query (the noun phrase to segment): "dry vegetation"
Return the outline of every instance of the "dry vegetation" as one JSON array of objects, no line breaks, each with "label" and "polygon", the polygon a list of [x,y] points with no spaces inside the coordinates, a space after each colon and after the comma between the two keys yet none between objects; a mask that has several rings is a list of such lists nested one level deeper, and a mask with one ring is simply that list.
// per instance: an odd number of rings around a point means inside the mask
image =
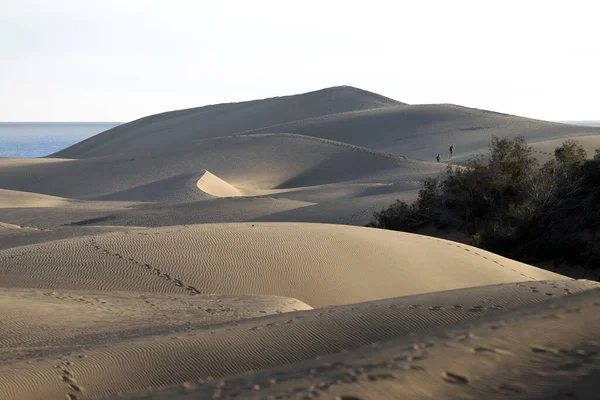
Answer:
[{"label": "dry vegetation", "polygon": [[556,266],[581,266],[587,272],[600,266],[600,149],[596,149],[593,159],[588,159],[586,151],[575,140],[568,140],[555,150],[553,159],[540,166],[523,136],[514,139],[492,138],[489,156],[480,155],[468,161],[465,168],[450,166],[442,177],[426,180],[416,202],[410,205],[398,200],[388,208],[375,214],[371,227],[414,232],[433,227],[441,234],[448,231],[458,231],[468,234],[474,245],[520,261],[532,264],[543,264],[551,261]]}]

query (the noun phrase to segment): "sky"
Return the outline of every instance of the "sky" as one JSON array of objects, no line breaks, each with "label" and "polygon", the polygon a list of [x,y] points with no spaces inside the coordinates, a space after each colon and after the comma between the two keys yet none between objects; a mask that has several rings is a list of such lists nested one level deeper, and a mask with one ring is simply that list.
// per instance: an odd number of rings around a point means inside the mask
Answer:
[{"label": "sky", "polygon": [[162,111],[306,92],[332,86],[351,85],[412,104],[451,103],[548,120],[600,120],[600,43],[596,20],[600,7],[596,1],[557,1],[513,0],[497,1],[369,1],[305,0],[296,2],[261,0],[220,1],[182,0],[0,0],[0,121],[128,121]]}]

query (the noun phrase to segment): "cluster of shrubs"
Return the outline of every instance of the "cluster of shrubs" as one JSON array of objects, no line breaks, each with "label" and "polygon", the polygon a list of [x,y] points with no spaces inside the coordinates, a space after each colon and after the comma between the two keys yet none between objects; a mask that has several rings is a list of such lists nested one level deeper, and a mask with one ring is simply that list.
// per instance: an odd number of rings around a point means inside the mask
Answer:
[{"label": "cluster of shrubs", "polygon": [[568,140],[555,150],[553,159],[540,166],[532,150],[523,137],[512,138],[492,138],[489,155],[475,157],[462,166],[448,166],[446,172],[437,178],[425,180],[417,200],[411,205],[399,200],[383,211],[374,214],[374,219],[368,226],[387,229],[414,232],[433,227],[443,231],[458,231],[469,235],[471,244],[522,262],[539,265],[552,261],[555,266],[581,266],[587,271],[600,268],[600,149],[597,149],[593,158],[588,160],[586,151],[575,140]]}]

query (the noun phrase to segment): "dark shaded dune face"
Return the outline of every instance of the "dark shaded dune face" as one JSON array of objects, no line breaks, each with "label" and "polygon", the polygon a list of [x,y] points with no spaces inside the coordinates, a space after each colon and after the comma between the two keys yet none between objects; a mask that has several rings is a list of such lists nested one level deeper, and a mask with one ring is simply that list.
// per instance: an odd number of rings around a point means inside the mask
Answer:
[{"label": "dark shaded dune face", "polygon": [[[244,222],[260,219],[269,215],[283,213],[314,205],[315,203],[264,196],[266,197],[238,197],[210,199],[178,204],[167,203],[147,204],[133,206],[125,202],[121,208],[99,208],[100,202],[82,202],[80,207],[11,208],[1,210],[2,220],[19,228],[6,230],[0,229],[0,248],[16,247],[9,244],[23,236],[17,243],[28,244],[27,239],[35,243],[35,236],[45,237],[45,241],[52,240],[53,233],[57,235],[57,239],[61,239],[61,233],[70,228],[94,227],[99,228],[103,226],[113,230],[129,227],[153,227],[210,223]],[[18,234],[23,230],[27,237]],[[20,230],[19,226],[29,227]],[[82,235],[88,234],[82,230]]]},{"label": "dark shaded dune face", "polygon": [[376,94],[351,87],[344,86],[325,89],[303,94],[237,103],[215,105],[154,115],[119,126],[52,155],[52,157],[84,158],[121,154],[129,154],[161,148],[167,146],[184,146],[189,140],[224,136],[259,128],[329,114],[399,105],[403,103]]}]

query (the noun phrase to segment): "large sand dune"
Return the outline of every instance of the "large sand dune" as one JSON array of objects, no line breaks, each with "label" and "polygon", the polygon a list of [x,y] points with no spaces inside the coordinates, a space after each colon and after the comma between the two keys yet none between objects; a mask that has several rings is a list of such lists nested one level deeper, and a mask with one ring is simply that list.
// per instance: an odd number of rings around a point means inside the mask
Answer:
[{"label": "large sand dune", "polygon": [[559,138],[565,138],[593,134],[600,135],[600,129],[591,127],[583,127],[535,120],[487,111],[444,104],[439,105],[418,105],[398,107],[392,107],[330,115],[257,130],[251,133],[261,132],[284,131],[334,140],[424,160],[434,160],[437,153],[447,160],[449,145],[454,144],[456,153],[455,160],[463,160],[477,153],[486,152],[492,136],[507,137],[523,136],[530,142]]},{"label": "large sand dune", "polygon": [[[442,317],[432,325],[418,325],[412,334],[399,334],[396,339],[381,341],[357,348],[351,347],[342,353],[322,356],[323,352],[314,359],[252,373],[246,373],[219,379],[205,379],[160,389],[146,390],[139,394],[119,396],[120,399],[194,399],[201,398],[240,399],[302,399],[306,398],[386,400],[391,399],[558,399],[571,398],[591,400],[597,398],[597,378],[600,371],[599,359],[600,311],[599,313],[600,288],[566,297],[553,299],[545,304],[533,304],[486,315],[474,320],[464,320],[445,327]],[[334,338],[335,343],[343,342],[345,338]],[[433,320],[426,317],[427,324]]]},{"label": "large sand dune", "polygon": [[69,198],[152,201],[178,201],[177,196],[183,197],[182,201],[198,200],[206,196],[196,185],[206,169],[243,193],[255,194],[266,193],[255,191],[332,184],[351,181],[389,182],[395,180],[415,180],[438,173],[442,169],[441,165],[420,162],[342,143],[296,135],[282,134],[262,134],[249,136],[221,138],[201,141],[184,149],[159,150],[150,154],[141,153],[132,158],[128,156],[115,156],[77,160],[67,163],[56,163],[51,166],[35,164],[29,167],[14,168],[8,163],[6,168],[0,167],[0,180],[2,187],[17,190],[33,189],[37,192]]},{"label": "large sand dune", "polygon": [[216,224],[170,227],[93,236],[0,250],[0,280],[5,287],[32,288],[175,293],[210,293],[272,295],[296,298],[312,306],[321,306],[379,299],[389,297],[499,283],[564,278],[559,275],[473,248],[444,240],[398,232],[335,225],[307,224],[248,223],[244,224]]},{"label": "large sand dune", "polygon": [[[158,203],[188,203],[234,196],[270,196],[314,204],[309,208],[292,208],[271,202],[273,209],[262,208],[261,214],[249,216],[243,212],[217,218],[192,212],[188,220],[172,223],[243,222],[251,220],[319,222],[365,225],[372,214],[398,198],[413,199],[421,179],[436,175],[446,167],[444,163],[423,162],[415,159],[433,160],[438,151],[445,160],[448,146],[454,143],[457,153],[454,162],[460,162],[476,152],[486,151],[491,135],[508,136],[522,135],[535,144],[537,153],[542,159],[565,138],[581,136],[591,155],[598,140],[600,128],[559,124],[451,105],[407,105],[350,87],[337,87],[300,95],[242,103],[217,105],[155,115],[112,129],[56,154],[73,159],[0,160],[0,188],[44,194],[69,199],[151,202]],[[144,209],[121,218],[113,224],[169,225],[168,219],[151,217]],[[108,225],[110,213],[98,213],[94,211],[77,219],[65,218],[62,223],[91,220]],[[17,219],[1,219],[5,222],[31,226]]]},{"label": "large sand dune", "polygon": [[[36,336],[26,335],[8,344],[12,348],[0,369],[0,387],[4,398],[37,398],[42,392],[47,399],[60,399],[69,394],[83,398],[138,390],[171,384],[223,376],[286,365],[276,372],[268,371],[244,377],[260,383],[258,390],[267,389],[275,383],[315,377],[304,364],[318,365],[315,373],[343,372],[345,363],[361,362],[353,355],[379,350],[383,345],[367,345],[396,338],[402,345],[382,347],[388,350],[387,356],[378,353],[376,365],[383,371],[390,363],[399,365],[393,374],[403,370],[402,365],[419,367],[423,362],[431,369],[443,368],[446,361],[438,360],[437,352],[442,351],[444,339],[413,337],[416,332],[442,332],[448,341],[481,349],[482,357],[507,354],[512,350],[487,339],[482,340],[462,324],[490,326],[488,321],[524,328],[539,319],[535,317],[515,322],[512,311],[528,307],[535,312],[552,300],[564,298],[566,306],[591,308],[589,297],[583,305],[578,294],[590,293],[592,301],[597,299],[597,285],[583,281],[546,281],[521,284],[507,284],[413,296],[307,311],[280,314],[226,323],[231,316],[211,316],[192,305],[211,306],[211,299],[187,299],[181,304],[175,296],[155,310],[147,305],[163,300],[160,296],[152,295],[102,297],[102,293],[89,296],[65,293],[10,292],[6,297],[23,307],[29,302],[41,305],[37,321],[30,321],[14,313],[8,314],[9,328],[25,333],[27,328],[44,324],[47,332]],[[258,307],[252,303],[257,300],[243,298],[241,304],[265,312],[271,303],[297,308],[303,305],[290,300],[260,301]],[[538,337],[521,341],[519,345],[543,349],[547,340],[543,334],[564,339],[558,332],[545,331]],[[74,346],[67,340],[72,334],[65,326],[69,319],[81,332],[78,345]],[[144,321],[143,313],[168,313],[153,326]],[[581,333],[591,338],[596,333],[596,318],[587,321],[590,331]],[[203,318],[223,321],[224,325],[202,328]],[[235,307],[237,298],[219,299],[226,308]],[[212,397],[217,389],[209,382],[202,390],[214,390],[209,397],[204,391],[199,398]],[[225,381],[226,394],[243,389],[245,384],[236,389]],[[89,315],[73,314],[74,309],[90,308]],[[129,308],[121,314],[115,313],[118,303]],[[186,327],[183,321],[189,321],[199,314],[198,321]],[[214,305],[214,315],[228,313]],[[574,323],[572,313],[564,315],[569,323]],[[328,356],[342,361],[327,364]],[[469,367],[469,363],[458,370],[452,369],[457,374]],[[562,315],[563,311],[555,307],[552,313]],[[123,324],[127,318],[132,318],[132,325]],[[432,352],[433,359],[427,363],[427,354]],[[353,377],[356,373],[363,379],[361,372],[349,371]],[[193,383],[186,385],[188,390],[197,386]],[[43,346],[55,336],[51,346]],[[359,389],[342,385],[339,389]],[[378,369],[364,365],[366,370]],[[27,363],[35,357],[36,363]]]},{"label": "large sand dune", "polygon": [[579,136],[600,134],[600,128],[577,126],[537,120],[448,104],[408,105],[351,87],[335,87],[320,91],[282,98],[275,98],[246,103],[224,104],[155,115],[110,130],[55,154],[54,157],[73,158],[111,156],[115,154],[138,154],[166,147],[182,149],[198,139],[213,138],[239,134],[273,133],[284,132],[299,134],[336,141],[424,160],[434,160],[437,153],[447,156],[448,147],[454,143],[458,160],[486,150],[492,135],[513,137],[521,134],[530,142]]},{"label": "large sand dune", "polygon": [[[364,225],[373,213],[398,198],[406,198],[405,192],[417,190],[421,179],[438,175],[446,165],[422,162],[338,142],[298,135],[282,134],[258,134],[254,135],[201,140],[183,149],[161,149],[149,154],[89,158],[60,163],[23,165],[16,159],[17,168],[7,161],[0,168],[0,187],[18,191],[36,192],[67,199],[94,200],[117,202],[129,201],[163,203],[169,206],[153,205],[149,207],[126,205],[119,219],[109,218],[115,214],[113,207],[102,213],[97,206],[89,207],[86,214],[82,201],[77,204],[77,211],[45,210],[46,217],[35,221],[14,210],[5,210],[2,221],[41,228],[40,222],[52,216],[63,216],[53,219],[55,226],[80,221],[93,221],[104,224],[149,226],[214,222],[241,222],[263,218],[272,220],[316,222],[342,222]],[[241,209],[233,212],[201,212],[206,208],[214,210],[231,210],[231,202],[224,198],[240,196],[277,197],[277,201],[262,201],[260,212],[245,212],[245,206],[238,202]],[[188,203],[189,213],[175,220],[161,218],[173,208],[173,203]],[[293,210],[309,203],[319,206],[312,209],[314,213],[304,211],[296,215]],[[251,211],[259,202],[246,201]],[[362,220],[351,217],[362,214]],[[197,202],[213,201],[204,205]]]},{"label": "large sand dune", "polygon": [[61,158],[75,158],[104,156],[108,155],[138,153],[165,147],[183,147],[193,140],[226,136],[250,130],[313,117],[344,112],[393,106],[404,104],[380,95],[351,87],[344,86],[324,89],[304,94],[237,103],[221,104],[185,110],[174,111],[150,116],[114,128],[50,156]]},{"label": "large sand dune", "polygon": [[600,129],[553,123],[451,105],[409,105],[352,87],[336,87],[304,94],[167,112],[124,124],[43,159],[0,159],[0,399],[82,399],[128,392],[125,398],[333,398],[345,400],[399,398],[498,398],[508,393],[517,398],[550,398],[551,392],[588,398],[599,387],[591,377],[598,372],[598,283],[579,281],[455,242],[419,235],[351,226],[367,224],[372,214],[399,198],[413,202],[424,178],[438,176],[448,164],[429,162],[455,144],[458,164],[476,152],[486,151],[491,136],[525,136],[543,161],[567,138],[579,138],[591,157],[600,143]]}]

